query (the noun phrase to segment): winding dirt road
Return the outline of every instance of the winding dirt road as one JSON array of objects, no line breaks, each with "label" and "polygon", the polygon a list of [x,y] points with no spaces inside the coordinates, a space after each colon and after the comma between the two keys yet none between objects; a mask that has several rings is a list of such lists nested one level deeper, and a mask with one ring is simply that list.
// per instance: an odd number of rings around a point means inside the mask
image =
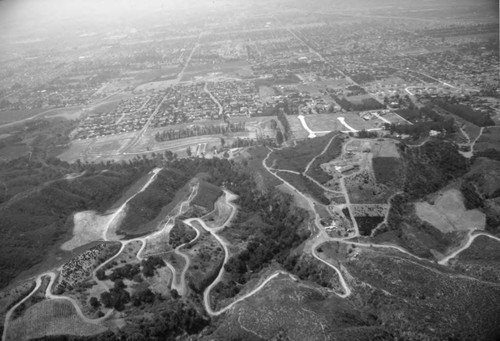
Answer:
[{"label": "winding dirt road", "polygon": [[[173,274],[171,288],[175,289],[183,296],[186,292],[185,275],[190,266],[191,261],[188,255],[184,254],[181,250],[186,244],[196,242],[200,235],[200,231],[193,225],[194,221],[215,238],[224,250],[224,258],[222,266],[217,277],[205,290],[203,294],[203,302],[207,313],[211,316],[217,316],[223,314],[235,305],[257,293],[272,280],[281,275],[288,276],[293,280],[297,280],[296,277],[284,271],[276,271],[264,280],[254,289],[242,296],[235,299],[232,303],[217,311],[212,309],[210,299],[211,290],[222,280],[225,272],[224,267],[229,258],[229,243],[217,233],[222,230],[231,222],[237,212],[237,208],[233,203],[237,196],[224,189],[226,204],[231,207],[231,212],[228,218],[222,225],[212,228],[208,227],[203,218],[191,218],[183,221],[198,233],[194,239],[177,247],[174,252],[184,258],[186,262],[180,277],[180,282],[176,282],[176,273],[174,268],[171,264],[167,264]],[[341,238],[330,237],[320,222],[320,218],[315,209],[315,201],[276,174],[279,170],[267,166],[267,160],[273,151],[272,148],[262,162],[263,166],[267,171],[300,195],[307,201],[314,216],[314,224],[318,233],[306,243],[305,252],[310,252],[314,258],[331,268],[337,273],[343,292],[331,291],[343,299],[351,296],[352,292],[340,269],[320,257],[317,253],[317,248],[325,242],[337,242],[364,247],[393,249],[410,256],[421,261],[433,262],[414,255],[400,246],[387,244],[376,244],[364,243],[352,240],[352,236]],[[15,309],[31,297],[40,287],[44,276],[49,276],[50,280],[45,293],[47,299],[62,299],[71,302],[80,318],[87,323],[99,324],[113,314],[114,310],[110,309],[103,318],[91,319],[84,315],[78,303],[73,299],[69,297],[51,294],[51,290],[57,275],[52,271],[41,274],[36,278],[35,287],[30,293],[8,311],[5,318],[2,340],[6,341],[7,334],[10,320]],[[141,241],[142,245],[136,256],[140,261],[148,239],[153,238],[161,233],[169,232],[177,217],[182,214],[197,194],[198,186],[194,186],[188,198],[179,205],[178,212],[167,220],[162,229],[147,236],[125,241],[118,240],[121,244],[120,251],[94,270],[93,274],[95,282],[100,283],[95,277],[95,272],[120,255],[126,245],[134,241]],[[143,187],[114,212],[103,232],[103,240],[108,241],[108,233],[119,214],[123,211],[126,205],[133,197],[147,188],[154,180],[161,169],[157,168],[152,171],[149,179]],[[469,247],[477,237],[484,236],[494,239],[500,242],[500,238],[482,232],[474,234],[475,230],[471,229],[464,245],[442,259],[437,263],[444,266],[448,264],[449,260],[455,257]],[[323,154],[333,141],[334,136],[325,148],[318,155],[313,158],[306,168],[306,172],[317,157]],[[345,185],[342,180],[343,193],[346,198],[347,207],[350,207],[350,203]],[[359,232],[356,227],[354,238],[359,237]],[[472,279],[466,276],[462,277]]]},{"label": "winding dirt road", "polygon": [[481,236],[485,236],[492,239],[496,240],[500,242],[500,238],[494,236],[489,234],[483,233],[477,233],[473,235],[473,234],[475,230],[471,229],[469,232],[467,241],[466,242],[463,246],[453,252],[439,261],[438,263],[442,265],[447,265],[450,259],[454,258],[462,252],[471,246],[472,242],[478,237]]}]

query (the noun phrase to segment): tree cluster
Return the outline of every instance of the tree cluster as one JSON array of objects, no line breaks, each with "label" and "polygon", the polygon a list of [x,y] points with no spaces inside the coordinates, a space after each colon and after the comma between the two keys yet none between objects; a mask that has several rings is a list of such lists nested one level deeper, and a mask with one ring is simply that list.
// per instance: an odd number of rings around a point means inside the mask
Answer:
[{"label": "tree cluster", "polygon": [[130,294],[125,290],[126,286],[122,280],[116,280],[114,286],[114,287],[108,291],[104,292],[100,295],[100,300],[103,305],[107,308],[113,308],[117,310],[117,311],[121,311],[125,309],[125,305],[130,302]]},{"label": "tree cluster", "polygon": [[496,125],[492,119],[489,114],[485,113],[478,112],[474,110],[470,107],[465,105],[459,104],[452,104],[448,98],[443,98],[434,101],[434,103],[445,110],[458,116],[465,120],[474,124],[481,127]]},{"label": "tree cluster", "polygon": [[333,94],[329,94],[339,106],[340,105],[345,111],[363,111],[383,109],[385,108],[385,105],[379,102],[372,98],[363,99],[361,104],[355,104],[343,97],[339,97]]},{"label": "tree cluster", "polygon": [[225,125],[195,125],[181,129],[171,129],[162,131],[155,134],[155,140],[159,142],[180,139],[195,136],[210,135],[225,134],[235,132],[245,132],[245,122],[240,122],[238,123],[229,123]]},{"label": "tree cluster", "polygon": [[155,269],[160,268],[166,265],[162,258],[157,256],[151,256],[146,259],[141,261],[142,270],[142,274],[146,277],[152,277],[154,274]]},{"label": "tree cluster", "polygon": [[285,112],[279,111],[277,117],[279,121],[280,121],[282,125],[284,130],[282,134],[284,136],[282,136],[284,141],[288,140],[290,137],[291,132],[291,128]]}]

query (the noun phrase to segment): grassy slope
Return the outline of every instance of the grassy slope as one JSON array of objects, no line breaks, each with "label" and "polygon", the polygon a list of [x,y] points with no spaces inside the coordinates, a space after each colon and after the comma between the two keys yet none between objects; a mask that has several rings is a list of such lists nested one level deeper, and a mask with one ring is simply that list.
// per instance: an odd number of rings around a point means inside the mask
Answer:
[{"label": "grassy slope", "polygon": [[301,175],[297,175],[292,173],[286,172],[279,172],[276,174],[296,188],[300,192],[311,195],[314,199],[323,204],[327,206],[330,202],[324,194],[323,189],[306,177]]},{"label": "grassy slope", "polygon": [[203,180],[199,180],[199,186],[197,195],[193,199],[191,203],[198,206],[203,207],[208,213],[214,209],[214,204],[223,192],[220,188],[209,183]]},{"label": "grassy slope", "polygon": [[[172,168],[168,168],[160,171],[155,180],[142,192],[136,195],[133,199],[128,202],[127,209],[127,214],[117,232],[121,234],[132,235],[139,233],[140,234],[147,232],[141,228],[157,217],[165,206],[169,204],[174,199],[176,192],[186,184],[191,179],[190,175],[183,172],[178,169]],[[149,228],[155,228],[154,226]]]},{"label": "grassy slope", "polygon": [[335,133],[332,133],[319,137],[298,142],[296,146],[274,151],[269,158],[267,163],[269,166],[273,165],[273,168],[278,169],[292,170],[298,172],[304,172],[307,165],[312,159],[322,151]]},{"label": "grassy slope", "polygon": [[[342,149],[343,138],[340,136],[336,136],[325,153],[320,156],[314,161],[309,169],[308,174],[310,176],[314,179],[323,184],[327,182],[333,178],[329,174],[325,173],[321,167],[321,165],[330,161],[336,158],[341,155]],[[326,135],[331,137],[331,134]]]}]

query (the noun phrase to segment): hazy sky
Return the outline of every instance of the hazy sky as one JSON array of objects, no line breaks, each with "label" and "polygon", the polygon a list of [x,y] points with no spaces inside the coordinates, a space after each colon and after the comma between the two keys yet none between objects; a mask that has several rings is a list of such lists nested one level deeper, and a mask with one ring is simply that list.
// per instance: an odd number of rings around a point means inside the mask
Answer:
[{"label": "hazy sky", "polygon": [[[273,5],[279,3],[287,8],[302,7],[306,10],[311,9],[310,0],[0,0],[0,35],[7,36],[21,35],[22,31],[35,34],[40,30],[46,34],[53,29],[90,29],[94,23],[97,30],[104,25],[111,27],[117,24],[124,25],[142,23],[147,24],[156,20],[162,23],[169,23],[180,19],[186,14],[196,18],[196,14],[202,17],[209,13],[219,13],[223,11],[228,15],[237,15],[243,13],[243,8],[253,7],[264,14],[272,11]],[[498,14],[498,0],[341,0],[313,0],[314,3],[320,3],[319,8],[326,10],[338,9],[340,10],[351,7],[367,8],[388,5],[393,5],[399,7],[412,6],[467,4],[472,5],[481,4],[486,5]]]}]

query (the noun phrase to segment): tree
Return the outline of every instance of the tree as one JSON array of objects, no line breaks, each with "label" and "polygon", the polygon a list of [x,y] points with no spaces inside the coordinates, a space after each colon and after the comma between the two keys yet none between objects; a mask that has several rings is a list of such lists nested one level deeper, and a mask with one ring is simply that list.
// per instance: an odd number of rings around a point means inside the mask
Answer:
[{"label": "tree", "polygon": [[104,269],[101,268],[96,271],[96,276],[98,280],[102,280],[101,281],[106,279],[106,277]]},{"label": "tree", "polygon": [[101,304],[97,298],[95,297],[91,297],[89,301],[90,304],[93,308],[97,308],[101,306]]},{"label": "tree", "polygon": [[282,145],[282,144],[284,140],[283,134],[282,134],[281,130],[277,130],[276,135],[276,140],[278,145]]},{"label": "tree", "polygon": [[107,308],[111,308],[112,306],[112,297],[110,293],[108,292],[102,292],[100,296],[100,300],[105,307]]},{"label": "tree", "polygon": [[178,293],[176,289],[171,289],[171,295],[173,299],[177,299],[181,296]]}]

